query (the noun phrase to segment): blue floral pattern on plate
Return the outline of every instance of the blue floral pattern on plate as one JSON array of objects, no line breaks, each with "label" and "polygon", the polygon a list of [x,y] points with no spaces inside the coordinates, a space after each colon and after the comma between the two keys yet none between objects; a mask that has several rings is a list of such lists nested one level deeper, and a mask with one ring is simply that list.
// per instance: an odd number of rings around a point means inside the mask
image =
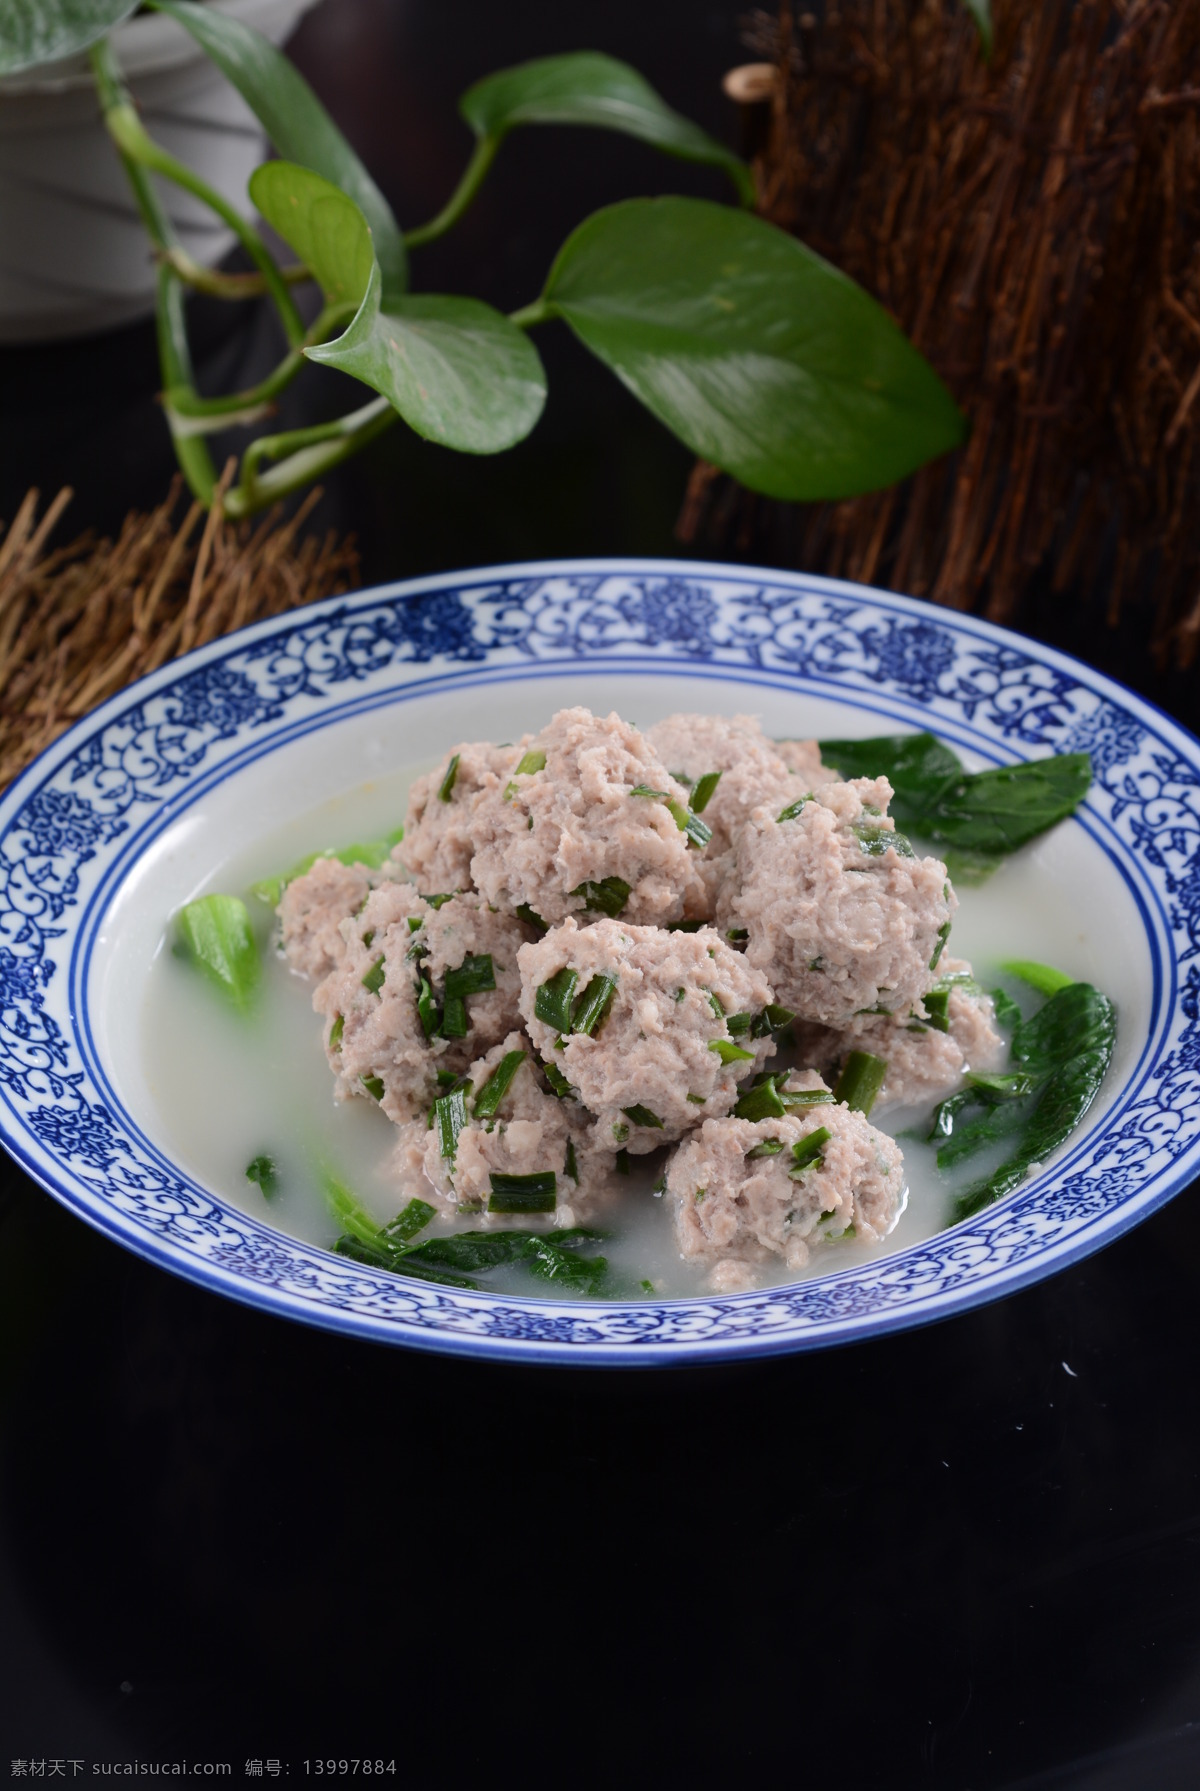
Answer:
[{"label": "blue floral pattern on plate", "polygon": [[[1095,1248],[1176,1192],[1197,1172],[1200,1137],[1200,747],[1170,721],[1086,667],[980,622],[834,581],[689,564],[583,563],[505,569],[365,592],[262,624],[164,669],[80,724],[21,777],[0,806],[0,1127],[7,1148],[67,1206],[151,1259],[234,1297],[351,1333],[462,1353],[572,1362],[661,1363],[783,1351],[865,1336],[960,1309],[1014,1288]],[[55,1016],[49,996],[96,898],[91,892],[135,821],[253,739],[265,749],[300,714],[332,717],[355,691],[385,692],[448,673],[627,664],[673,672],[762,673],[810,692],[883,693],[900,722],[966,725],[1009,759],[1048,750],[1090,752],[1096,774],[1088,810],[1106,830],[1106,850],[1139,873],[1165,998],[1149,1064],[1094,1130],[1056,1166],[966,1224],[867,1265],[752,1294],[606,1305],[475,1295],[380,1274],[270,1231],[171,1169],[91,1078],[76,1021]]]}]

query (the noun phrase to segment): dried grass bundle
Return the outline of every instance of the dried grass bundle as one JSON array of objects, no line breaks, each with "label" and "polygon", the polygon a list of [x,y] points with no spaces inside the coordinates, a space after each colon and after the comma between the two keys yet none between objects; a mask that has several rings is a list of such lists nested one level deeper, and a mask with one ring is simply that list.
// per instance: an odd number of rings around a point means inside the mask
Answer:
[{"label": "dried grass bundle", "polygon": [[986,66],[962,0],[828,0],[822,22],[785,4],[776,19],[755,15],[748,42],[777,65],[772,112],[758,169],[762,211],[850,273],[880,299],[941,373],[972,423],[966,447],[890,491],[839,504],[790,509],[742,492],[708,466],[696,468],[679,528],[814,570],[895,587],[1011,622],[1028,602],[1096,604],[1113,622],[1126,602],[1152,605],[1148,624],[1159,658],[1191,663],[1200,640],[1200,0],[998,0],[994,61]]},{"label": "dried grass bundle", "polygon": [[207,515],[194,503],[181,518],[178,481],[164,502],[150,514],[130,513],[115,541],[86,535],[62,547],[50,548],[50,538],[73,493],[64,488],[38,520],[39,493],[29,490],[7,532],[0,523],[0,788],[70,724],[135,678],[235,628],[355,586],[359,565],[352,541],[303,534],[303,525],[321,493],[315,489],[289,519],[274,511],[254,525],[225,523],[218,506]]}]

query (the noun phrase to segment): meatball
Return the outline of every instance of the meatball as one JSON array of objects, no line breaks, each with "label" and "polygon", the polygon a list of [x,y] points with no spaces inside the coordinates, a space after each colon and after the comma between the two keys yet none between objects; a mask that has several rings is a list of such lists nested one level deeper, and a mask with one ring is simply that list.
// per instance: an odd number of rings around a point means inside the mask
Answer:
[{"label": "meatball", "polygon": [[[492,1175],[528,1175],[550,1172],[555,1178],[556,1207],[547,1216],[556,1227],[570,1227],[587,1220],[615,1188],[615,1154],[598,1146],[596,1129],[577,1101],[558,1097],[549,1089],[527,1037],[515,1031],[469,1066],[463,1104],[466,1117],[450,1154],[441,1127],[423,1116],[402,1126],[393,1159],[397,1173],[407,1187],[423,1175],[436,1202],[450,1214],[479,1213],[481,1225],[529,1224],[529,1214],[507,1215],[489,1211]],[[487,1107],[484,1115],[474,1112],[482,1096]]]},{"label": "meatball", "polygon": [[445,893],[472,889],[471,860],[474,850],[471,815],[474,799],[485,789],[503,786],[531,737],[527,736],[515,744],[461,743],[432,772],[415,780],[410,791],[403,841],[397,854],[416,880],[423,893]]},{"label": "meatball", "polygon": [[721,774],[701,813],[712,832],[712,840],[698,859],[697,867],[707,893],[706,918],[714,915],[719,893],[732,864],[732,850],[750,812],[759,805],[782,806],[811,788],[811,782],[801,782],[764,734],[755,717],[741,715],[730,718],[699,714],[674,714],[646,729],[646,738],[673,776],[686,785],[695,800],[696,785],[709,773]]},{"label": "meatball", "polygon": [[605,918],[582,928],[571,918],[517,954],[521,976],[521,1010],[530,1036],[554,1075],[565,1079],[599,1123],[599,1137],[640,1154],[677,1139],[707,1116],[727,1113],[738,1099],[738,1084],[774,1052],[766,1009],[773,1003],[772,987],[709,927],[692,933],[633,926]]},{"label": "meatball", "polygon": [[458,896],[435,905],[424,900],[411,884],[392,882],[373,890],[361,912],[343,926],[346,949],[342,963],[314,991],[314,1007],[326,1017],[325,1043],[339,1099],[365,1094],[376,1099],[397,1124],[415,1116],[438,1090],[438,1071],[463,1072],[474,1057],[500,1039],[518,1022],[518,949],[525,935],[519,923],[493,911],[475,895]]},{"label": "meatball", "polygon": [[988,1072],[1002,1068],[1007,1056],[1007,1043],[996,1027],[993,999],[974,982],[969,964],[944,954],[940,961],[938,980],[933,990],[906,1015],[862,1016],[839,1029],[811,1026],[796,1029],[795,1054],[798,1063],[834,1072],[851,1050],[865,1051],[885,1060],[889,1066],[872,1111],[891,1106],[931,1106],[959,1090],[968,1071]]},{"label": "meatball", "polygon": [[[619,914],[634,924],[666,924],[703,903],[703,887],[694,864],[700,849],[682,828],[687,819],[687,790],[671,777],[643,735],[614,714],[601,719],[579,706],[560,711],[535,738],[506,781],[489,781],[474,800],[470,817],[476,846],[470,870],[476,887],[505,911],[529,910],[547,924],[588,912]],[[693,839],[705,832],[693,826]]]},{"label": "meatball", "polygon": [[810,1106],[756,1122],[732,1117],[708,1120],[676,1150],[666,1173],[666,1190],[673,1204],[676,1238],[683,1257],[711,1267],[717,1285],[727,1289],[749,1282],[749,1270],[778,1256],[790,1270],[804,1267],[813,1250],[850,1238],[872,1242],[884,1237],[898,1218],[904,1199],[903,1159],[897,1145],[854,1110],[827,1097]]},{"label": "meatball", "polygon": [[805,781],[808,788],[830,781],[831,772],[822,764],[819,745],[815,739],[800,740],[777,740],[772,743],[775,751],[793,774]]},{"label": "meatball", "polygon": [[381,874],[362,864],[345,865],[333,857],[320,857],[309,870],[286,885],[277,911],[281,921],[281,944],[291,968],[301,975],[319,980],[329,974],[344,958],[346,947],[341,924],[358,913]]},{"label": "meatball", "polygon": [[932,987],[957,901],[940,860],[916,857],[885,811],[892,792],[886,779],[828,783],[777,814],[763,807],[754,811],[739,837],[732,876],[723,892],[717,922],[732,936],[745,935],[747,962],[770,973],[779,1000],[807,1019],[842,1027],[864,1012],[906,1012]]}]

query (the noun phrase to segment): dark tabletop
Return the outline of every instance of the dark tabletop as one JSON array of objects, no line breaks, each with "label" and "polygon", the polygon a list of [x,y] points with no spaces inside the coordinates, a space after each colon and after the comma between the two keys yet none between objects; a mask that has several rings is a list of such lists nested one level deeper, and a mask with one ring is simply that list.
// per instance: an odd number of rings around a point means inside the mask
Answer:
[{"label": "dark tabletop", "polygon": [[[721,1371],[588,1372],[490,1367],[353,1342],[240,1308],[148,1266],[89,1231],[8,1165],[0,1192],[0,1707],[8,1760],[79,1778],[131,1763],[229,1762],[232,1776],[314,1778],[319,1759],[383,1761],[385,1785],[513,1778],[569,1784],[767,1782],[885,1786],[1190,1787],[1200,1782],[1199,1212],[1192,1189],[1104,1252],[1032,1289],[958,1318],[881,1341]],[[532,439],[494,462],[452,457],[397,429],[331,483],[320,514],[359,535],[365,581],[554,553],[679,553],[673,530],[689,459],[575,344],[545,332],[551,401]],[[612,0],[602,9],[327,0],[294,40],[295,55],[374,170],[403,222],[429,217],[446,196],[469,145],[453,99],[479,73],[552,49],[598,46],[638,63],[667,97],[716,132],[735,131],[718,79],[742,54],[730,0]],[[88,343],[0,354],[0,516],[30,484],[76,486],[75,523],[113,529],[127,507],[159,500],[172,468],[157,411],[152,332],[140,324]],[[515,307],[534,296],[557,244],[583,213],[613,198],[665,188],[722,197],[719,180],[621,140],[557,132],[514,138],[458,238],[427,250],[421,283]],[[193,305],[204,380],[258,378],[276,351],[262,312]],[[1191,689],[1065,618],[1048,632],[1195,723]],[[289,397],[285,420],[311,418],[320,395]]]}]

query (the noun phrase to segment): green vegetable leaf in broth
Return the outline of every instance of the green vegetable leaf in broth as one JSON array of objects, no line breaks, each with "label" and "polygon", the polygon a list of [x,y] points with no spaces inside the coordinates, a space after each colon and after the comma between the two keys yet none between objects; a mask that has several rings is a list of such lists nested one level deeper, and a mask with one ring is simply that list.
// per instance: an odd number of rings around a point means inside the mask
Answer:
[{"label": "green vegetable leaf in broth", "polygon": [[380,868],[403,837],[404,830],[402,826],[380,839],[372,842],[358,843],[335,849],[326,849],[308,854],[281,875],[261,880],[251,885],[250,893],[258,900],[273,908],[277,907],[286,885],[307,872],[321,858],[333,858],[346,865],[361,864],[372,870]]},{"label": "green vegetable leaf in broth", "polygon": [[963,440],[965,422],[944,386],[879,305],[851,281],[787,233],[741,212],[692,198],[626,200],[592,214],[568,238],[551,269],[541,301],[687,446],[758,492],[794,502],[840,498],[887,486]]},{"label": "green vegetable leaf in broth", "polygon": [[257,996],[262,972],[259,954],[246,905],[237,897],[212,893],[188,904],[176,915],[176,952],[203,972],[242,1013],[248,1011]]},{"label": "green vegetable leaf in broth", "polygon": [[1086,794],[1091,778],[1090,761],[1085,753],[1066,754],[968,774],[952,751],[929,733],[852,740],[823,740],[818,742],[823,760],[846,778],[886,775],[895,792],[890,808],[895,822],[939,848],[952,874],[965,882],[979,882],[1004,857],[1073,813]]},{"label": "green vegetable leaf in broth", "polygon": [[248,1164],[245,1173],[247,1179],[258,1185],[265,1199],[271,1200],[279,1191],[279,1175],[277,1161],[268,1153],[261,1153]]},{"label": "green vegetable leaf in broth", "polygon": [[985,1146],[1017,1133],[1018,1145],[997,1168],[960,1192],[955,1201],[956,1218],[966,1218],[1021,1183],[1033,1165],[1043,1162],[1079,1125],[1098,1093],[1115,1047],[1116,1021],[1112,1002],[1091,984],[1074,981],[1058,988],[1032,1018],[1015,1026],[1011,1058],[1018,1071],[1009,1077],[978,1082],[938,1110],[934,1123],[944,1140],[938,1147],[938,1167],[952,1166]]},{"label": "green vegetable leaf in broth", "polygon": [[585,51],[545,57],[490,74],[471,87],[460,99],[460,113],[478,137],[500,139],[517,125],[558,124],[589,126],[625,133],[679,158],[720,167],[731,176],[745,205],[754,203],[754,185],[750,169],[732,152],[668,106],[638,72],[626,64],[602,53]]},{"label": "green vegetable leaf in broth", "polygon": [[156,10],[171,14],[193,37],[253,110],[280,156],[323,177],[353,201],[369,225],[374,258],[379,267],[383,300],[389,303],[407,288],[407,259],[403,238],[384,195],[293,63],[258,32],[226,12],[188,0],[150,0]]},{"label": "green vegetable leaf in broth", "polygon": [[137,0],[5,0],[0,9],[0,76],[30,69],[85,50],[137,9]]}]

